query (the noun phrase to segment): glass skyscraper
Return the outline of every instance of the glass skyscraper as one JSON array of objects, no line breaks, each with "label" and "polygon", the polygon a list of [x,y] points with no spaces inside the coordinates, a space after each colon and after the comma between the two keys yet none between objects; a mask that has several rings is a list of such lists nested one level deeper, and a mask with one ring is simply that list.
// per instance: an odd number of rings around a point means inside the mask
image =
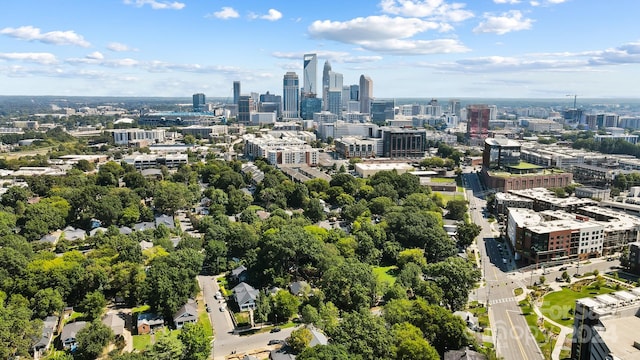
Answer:
[{"label": "glass skyscraper", "polygon": [[283,118],[299,118],[299,80],[298,75],[294,72],[288,72],[284,75],[283,82]]},{"label": "glass skyscraper", "polygon": [[303,59],[303,94],[317,94],[317,54],[304,54]]}]

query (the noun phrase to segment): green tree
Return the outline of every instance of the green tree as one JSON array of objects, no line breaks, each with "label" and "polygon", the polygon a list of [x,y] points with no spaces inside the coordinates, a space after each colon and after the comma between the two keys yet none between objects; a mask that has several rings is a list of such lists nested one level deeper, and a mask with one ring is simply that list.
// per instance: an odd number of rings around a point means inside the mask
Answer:
[{"label": "green tree", "polygon": [[357,355],[348,353],[344,346],[331,344],[326,345],[317,345],[313,347],[307,348],[301,353],[295,359],[302,360],[351,360],[358,359]]},{"label": "green tree", "polygon": [[297,313],[300,302],[298,297],[285,290],[279,290],[276,294],[273,300],[272,310],[272,314],[276,316],[279,321],[287,322],[293,315]]},{"label": "green tree", "polygon": [[395,357],[393,358],[400,360],[439,360],[440,357],[435,349],[424,339],[422,331],[417,327],[405,322],[406,323],[395,324],[391,330],[392,335],[395,340],[394,349]]},{"label": "green tree", "polygon": [[39,318],[44,318],[47,316],[54,314],[60,314],[63,309],[65,304],[63,300],[62,296],[57,290],[50,288],[47,288],[38,290],[31,301],[31,307],[34,311],[34,315]]},{"label": "green tree", "polygon": [[481,227],[475,223],[462,221],[457,223],[457,237],[459,245],[465,248],[472,244],[475,239],[481,232]]},{"label": "green tree", "polygon": [[183,209],[192,204],[195,199],[186,184],[180,183],[175,183],[167,181],[160,181],[154,189],[153,199],[154,205],[160,212],[165,213],[172,214],[179,209]]},{"label": "green tree", "polygon": [[476,269],[472,263],[459,257],[451,257],[441,262],[427,265],[425,272],[444,292],[444,298],[449,308],[454,311],[462,309],[467,301],[469,292],[480,278],[480,271]]},{"label": "green tree", "polygon": [[203,326],[200,322],[192,323],[185,324],[181,332],[178,336],[178,338],[184,346],[184,354],[182,359],[187,360],[203,360],[207,359],[211,353],[211,347],[210,334],[207,334]]},{"label": "green tree", "polygon": [[302,308],[301,313],[303,323],[308,324],[315,324],[319,322],[320,318],[318,311],[314,306],[310,304],[307,304]]},{"label": "green tree", "polygon": [[13,356],[28,357],[34,338],[40,338],[42,324],[40,320],[35,321],[31,320],[32,313],[28,306],[28,302],[21,295],[13,295],[9,301],[6,301],[6,294],[0,291],[0,358],[5,359],[13,358]]},{"label": "green tree", "polygon": [[292,331],[291,335],[287,338],[287,342],[292,349],[295,353],[299,353],[309,346],[309,344],[312,340],[313,336],[310,330],[306,327],[302,327],[293,331]]},{"label": "green tree", "polygon": [[114,335],[111,329],[105,325],[98,319],[97,319],[86,326],[78,332],[76,337],[78,345],[77,352],[73,357],[83,360],[92,360],[98,358],[107,344],[114,339]]},{"label": "green tree", "polygon": [[360,355],[363,360],[386,359],[391,358],[393,340],[391,334],[381,318],[373,315],[367,310],[359,312],[346,313],[337,328],[328,334],[334,343],[345,347],[349,353]]},{"label": "green tree", "polygon": [[407,249],[402,251],[398,254],[398,258],[397,262],[399,267],[402,268],[409,263],[413,263],[417,265],[421,268],[424,268],[427,264],[426,258],[424,256],[424,250],[419,248],[415,248],[411,249]]},{"label": "green tree", "polygon": [[320,200],[321,199],[313,198],[309,200],[307,205],[304,211],[304,215],[308,218],[314,223],[324,220],[325,216],[323,206]]},{"label": "green tree", "polygon": [[102,292],[100,291],[95,291],[93,292],[87,293],[84,299],[79,305],[79,310],[84,313],[86,317],[90,320],[99,319],[107,304],[107,302]]},{"label": "green tree", "polygon": [[152,349],[147,352],[148,358],[156,360],[172,360],[181,359],[185,353],[185,349],[184,346],[180,340],[171,336],[163,336],[153,345]]},{"label": "green tree", "polygon": [[465,215],[467,211],[467,200],[451,200],[447,202],[446,209],[448,210],[447,217],[451,219],[458,220],[463,220]]},{"label": "green tree", "polygon": [[376,292],[377,282],[369,265],[368,265],[353,260],[347,261],[340,265],[329,268],[324,275],[322,279],[322,288],[327,296],[327,299],[334,303],[340,309],[346,311],[357,310],[361,308],[369,308],[373,303]]}]

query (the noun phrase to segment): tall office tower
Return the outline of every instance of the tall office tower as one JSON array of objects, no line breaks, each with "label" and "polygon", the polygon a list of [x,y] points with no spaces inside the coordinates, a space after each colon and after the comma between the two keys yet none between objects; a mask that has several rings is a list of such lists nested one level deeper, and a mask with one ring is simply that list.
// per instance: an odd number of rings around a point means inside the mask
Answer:
[{"label": "tall office tower", "polygon": [[355,84],[354,85],[350,85],[350,96],[349,100],[356,101],[360,100],[359,99],[359,85]]},{"label": "tall office tower", "polygon": [[470,139],[483,139],[487,138],[488,134],[489,123],[490,115],[490,107],[486,105],[469,105],[466,107],[467,113],[467,137]]},{"label": "tall office tower", "polygon": [[336,72],[330,71],[329,74],[329,90],[341,90],[343,86],[343,74]]},{"label": "tall office tower", "polygon": [[489,106],[490,110],[490,120],[496,120],[497,118],[497,111],[498,113],[497,106],[495,105],[491,105]]},{"label": "tall office tower", "polygon": [[370,105],[371,121],[378,124],[384,124],[386,120],[393,120],[395,116],[395,100],[390,100],[378,99],[376,100],[371,100]]},{"label": "tall office tower", "polygon": [[303,59],[303,85],[304,85],[302,93],[305,94],[317,94],[317,54],[304,54]]},{"label": "tall office tower", "polygon": [[342,100],[342,104],[341,106],[344,111],[347,107],[347,104],[350,99],[350,86],[343,86],[342,89],[342,96],[341,94]]},{"label": "tall office tower", "polygon": [[449,107],[448,111],[452,114],[456,115],[456,116],[460,117],[461,104],[459,99],[450,99],[449,102]]},{"label": "tall office tower", "polygon": [[233,103],[237,105],[240,97],[241,90],[241,86],[240,81],[234,81],[233,84]]},{"label": "tall office tower", "polygon": [[342,91],[338,89],[330,89],[328,92],[328,96],[327,100],[328,106],[328,111],[339,116],[340,117],[342,113]]},{"label": "tall office tower", "polygon": [[302,99],[300,112],[302,120],[313,120],[314,116],[314,113],[320,113],[322,110],[322,101],[319,97],[318,99],[315,94],[306,94],[304,98]]},{"label": "tall office tower", "polygon": [[298,75],[294,72],[288,72],[284,75],[283,82],[283,118],[299,118],[299,80]]},{"label": "tall office tower", "polygon": [[327,110],[328,108],[328,95],[330,79],[331,66],[328,60],[324,62],[322,81],[322,94],[323,106],[323,110]]},{"label": "tall office tower", "polygon": [[195,93],[197,94],[193,94],[192,99],[193,97],[193,110],[194,112],[198,112],[202,111],[205,105],[205,94],[201,93]]},{"label": "tall office tower", "polygon": [[373,83],[371,78],[365,75],[361,75],[359,85],[359,89],[360,113],[370,114],[370,103],[373,96]]},{"label": "tall office tower", "polygon": [[251,119],[251,115],[253,106],[253,100],[251,96],[239,96],[238,103],[238,112],[237,119],[238,123],[246,125],[250,123]]}]

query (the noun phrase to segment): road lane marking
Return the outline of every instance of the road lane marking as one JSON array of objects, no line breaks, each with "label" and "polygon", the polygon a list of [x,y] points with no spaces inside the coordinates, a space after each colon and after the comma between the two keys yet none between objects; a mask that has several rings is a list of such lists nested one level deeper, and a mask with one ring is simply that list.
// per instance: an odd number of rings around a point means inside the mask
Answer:
[{"label": "road lane marking", "polygon": [[[519,348],[524,359],[528,360],[528,358],[524,350],[524,348],[521,342],[515,327],[512,321],[508,310],[505,312],[509,321],[512,330]],[[529,331],[529,329],[526,330]]]}]

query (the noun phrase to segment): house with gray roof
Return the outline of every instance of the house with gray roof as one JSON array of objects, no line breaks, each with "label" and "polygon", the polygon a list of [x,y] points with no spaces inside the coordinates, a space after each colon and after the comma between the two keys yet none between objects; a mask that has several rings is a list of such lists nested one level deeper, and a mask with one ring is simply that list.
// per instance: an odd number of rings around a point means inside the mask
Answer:
[{"label": "house with gray roof", "polygon": [[293,295],[300,296],[305,295],[305,293],[309,292],[310,288],[309,284],[305,281],[298,281],[291,283],[289,286],[290,291]]},{"label": "house with gray roof", "polygon": [[155,222],[142,222],[134,224],[133,230],[135,231],[154,230],[156,227]]},{"label": "house with gray roof", "polygon": [[239,307],[241,311],[245,311],[251,309],[255,309],[256,305],[256,301],[259,294],[259,291],[248,284],[243,281],[232,289],[234,293],[234,298]]},{"label": "house with gray roof", "polygon": [[130,227],[124,226],[123,226],[119,228],[119,233],[123,235],[128,235],[132,233],[133,231]]},{"label": "house with gray roof", "polygon": [[160,315],[153,313],[142,313],[137,315],[137,332],[139,335],[143,334],[147,334],[155,331],[155,329],[164,327],[164,318]]},{"label": "house with gray roof", "polygon": [[175,325],[177,329],[181,329],[186,323],[195,323],[198,319],[198,314],[197,305],[194,301],[189,301],[178,310],[175,314],[173,319]]},{"label": "house with gray roof", "polygon": [[77,342],[76,337],[78,332],[88,325],[88,322],[82,321],[76,321],[78,322],[67,323],[62,330],[60,337],[60,341],[63,343],[63,348],[69,350],[74,351],[77,346]]},{"label": "house with gray roof", "polygon": [[308,346],[311,347],[318,345],[327,345],[328,343],[328,339],[325,334],[316,328],[312,326],[309,326],[308,328],[312,334],[312,338]]},{"label": "house with gray roof", "polygon": [[246,273],[247,269],[244,265],[240,265],[231,271],[231,278],[236,281],[241,282],[245,281],[246,279]]},{"label": "house with gray roof", "polygon": [[125,326],[125,320],[117,314],[109,314],[102,318],[103,325],[104,324],[111,329],[116,337],[123,335]]},{"label": "house with gray roof", "polygon": [[33,346],[33,352],[41,355],[49,349],[51,345],[54,335],[56,331],[59,319],[57,316],[49,316],[45,318],[43,323],[43,327],[40,338],[36,340],[38,340]]},{"label": "house with gray roof", "polygon": [[39,241],[39,242],[44,243],[48,243],[52,247],[56,245],[60,238],[62,234],[62,230],[57,230],[53,232],[42,237]]},{"label": "house with gray roof", "polygon": [[163,214],[158,216],[155,219],[155,226],[157,227],[161,225],[162,224],[166,226],[170,229],[174,229],[175,228],[175,224],[174,219],[172,216],[168,216],[168,215]]},{"label": "house with gray roof", "polygon": [[63,229],[63,235],[65,239],[70,241],[83,240],[86,238],[86,233],[85,231],[81,229],[77,229],[70,226],[67,226],[67,227]]}]

